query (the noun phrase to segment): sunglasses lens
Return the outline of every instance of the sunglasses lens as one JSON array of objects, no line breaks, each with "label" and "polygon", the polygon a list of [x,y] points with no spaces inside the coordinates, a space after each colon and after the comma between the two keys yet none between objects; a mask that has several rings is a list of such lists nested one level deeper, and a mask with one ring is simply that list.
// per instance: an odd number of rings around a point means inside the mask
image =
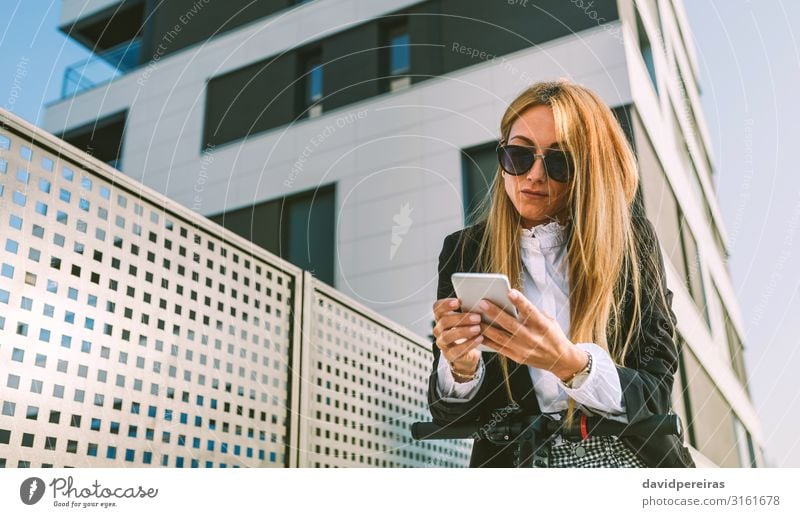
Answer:
[{"label": "sunglasses lens", "polygon": [[513,146],[500,146],[498,149],[498,157],[501,167],[508,173],[514,175],[520,175],[525,173],[532,167],[534,160],[534,156],[532,152],[526,148]]},{"label": "sunglasses lens", "polygon": [[547,174],[555,181],[564,182],[568,181],[571,174],[571,164],[569,159],[564,152],[550,152],[545,159],[545,166]]}]

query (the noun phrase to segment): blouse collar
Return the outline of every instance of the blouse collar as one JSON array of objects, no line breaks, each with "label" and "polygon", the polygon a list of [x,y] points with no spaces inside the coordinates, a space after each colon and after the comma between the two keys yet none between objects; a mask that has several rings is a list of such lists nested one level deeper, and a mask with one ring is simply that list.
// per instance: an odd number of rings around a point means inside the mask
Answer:
[{"label": "blouse collar", "polygon": [[550,222],[537,225],[529,229],[520,226],[521,246],[525,248],[552,248],[560,246],[565,242],[567,224],[560,224],[555,220]]}]

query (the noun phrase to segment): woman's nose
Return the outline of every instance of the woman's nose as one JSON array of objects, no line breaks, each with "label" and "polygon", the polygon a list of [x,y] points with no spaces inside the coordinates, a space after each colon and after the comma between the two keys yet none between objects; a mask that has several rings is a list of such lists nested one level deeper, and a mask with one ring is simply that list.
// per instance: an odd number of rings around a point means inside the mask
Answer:
[{"label": "woman's nose", "polygon": [[539,155],[534,158],[534,163],[526,175],[526,178],[533,181],[542,180],[546,180],[547,176],[543,161]]}]

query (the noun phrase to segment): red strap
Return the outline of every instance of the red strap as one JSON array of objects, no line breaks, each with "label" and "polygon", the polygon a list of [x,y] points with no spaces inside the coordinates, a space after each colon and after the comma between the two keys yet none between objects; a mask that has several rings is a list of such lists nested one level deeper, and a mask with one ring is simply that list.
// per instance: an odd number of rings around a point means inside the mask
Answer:
[{"label": "red strap", "polygon": [[588,435],[587,422],[587,418],[585,414],[581,414],[580,421],[580,426],[581,438],[582,440],[586,440],[589,436]]}]

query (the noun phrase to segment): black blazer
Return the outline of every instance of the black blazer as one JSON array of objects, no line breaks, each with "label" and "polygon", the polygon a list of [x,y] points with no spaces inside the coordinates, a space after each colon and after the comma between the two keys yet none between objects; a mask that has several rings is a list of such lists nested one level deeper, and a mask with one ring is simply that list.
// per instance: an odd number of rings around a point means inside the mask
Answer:
[{"label": "black blazer", "polygon": [[[653,302],[658,296],[643,296],[642,329],[624,361],[624,366],[617,366],[621,384],[628,422],[634,423],[651,415],[670,412],[673,377],[677,369],[678,353],[674,334],[676,319],[671,307],[673,293],[667,289],[663,260],[656,234],[650,221],[645,216],[636,216],[633,225],[644,253],[656,253],[664,290],[669,307]],[[441,425],[457,423],[484,422],[491,418],[492,411],[509,405],[498,354],[484,352],[485,376],[476,395],[467,402],[450,402],[440,399],[437,390],[437,368],[441,350],[433,343],[434,358],[428,388],[428,404],[434,422]],[[481,222],[448,235],[445,239],[439,258],[439,273],[437,299],[456,297],[450,277],[453,272],[480,272],[477,262],[478,247],[486,222]],[[637,437],[622,437],[626,444],[650,467],[695,467],[688,449],[683,444],[683,436]],[[541,412],[527,367],[508,359],[509,377],[514,400],[526,411],[536,415]],[[475,440],[469,467],[513,467],[511,447],[495,445],[485,440]],[[630,321],[633,308],[628,295],[624,312],[623,329],[627,329],[626,321]],[[654,291],[653,281],[642,276],[642,287],[646,294]]]}]

